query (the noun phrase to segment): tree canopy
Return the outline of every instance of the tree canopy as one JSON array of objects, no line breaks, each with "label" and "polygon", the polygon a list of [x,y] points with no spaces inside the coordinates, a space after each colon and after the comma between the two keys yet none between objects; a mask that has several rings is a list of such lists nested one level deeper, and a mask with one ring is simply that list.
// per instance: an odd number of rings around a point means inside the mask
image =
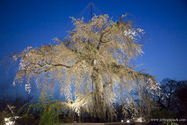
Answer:
[{"label": "tree canopy", "polygon": [[[62,41],[57,38],[53,39],[57,41],[55,44],[45,45],[34,48],[30,46],[18,53],[11,54],[16,62],[19,57],[19,69],[14,80],[14,85],[16,82],[21,83],[26,80],[25,88],[30,92],[31,80],[34,80],[38,88],[43,88],[43,92],[53,88],[57,85],[60,85],[60,90],[61,94],[64,94],[67,100],[72,100],[73,93],[77,98],[69,104],[78,112],[80,112],[80,106],[82,111],[84,109],[94,114],[94,117],[98,117],[106,120],[106,115],[110,116],[111,120],[114,116],[115,112],[113,104],[118,100],[116,99],[123,97],[128,98],[133,101],[130,96],[124,96],[133,89],[137,89],[141,90],[142,86],[147,85],[147,89],[155,90],[157,88],[156,79],[143,71],[136,71],[134,66],[130,63],[133,59],[135,61],[137,56],[143,54],[142,45],[138,42],[144,34],[144,29],[133,27],[133,22],[128,20],[123,14],[117,22],[113,22],[108,15],[95,15],[88,23],[84,22],[84,18],[78,19],[71,17],[75,28],[71,31],[69,31],[69,35]],[[74,86],[74,93],[72,89]]]}]

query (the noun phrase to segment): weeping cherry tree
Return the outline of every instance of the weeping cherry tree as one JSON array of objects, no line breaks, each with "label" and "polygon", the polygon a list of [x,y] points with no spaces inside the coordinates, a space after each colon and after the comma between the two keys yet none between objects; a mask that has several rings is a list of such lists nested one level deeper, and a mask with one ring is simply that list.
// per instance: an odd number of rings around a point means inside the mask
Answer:
[{"label": "weeping cherry tree", "polygon": [[[71,17],[75,28],[71,31],[69,31],[69,35],[62,41],[55,37],[56,43],[49,45],[43,45],[38,48],[28,47],[21,52],[12,54],[13,58],[16,61],[19,57],[19,69],[14,80],[13,84],[21,83],[26,80],[25,88],[29,91],[32,83],[36,83],[37,87],[41,88],[45,91],[52,89],[58,84],[60,87],[60,94],[65,96],[67,100],[71,100],[74,95],[76,100],[66,103],[66,104],[78,113],[85,111],[89,112],[89,113],[106,121],[106,114],[110,120],[114,118],[116,113],[114,107],[116,100],[136,88],[140,88],[145,84],[152,86],[157,84],[154,78],[143,71],[136,71],[135,66],[130,63],[136,60],[137,56],[143,54],[142,45],[138,42],[144,34],[144,29],[134,27],[132,21],[127,20],[126,15],[122,15],[117,22],[113,22],[108,15],[101,15],[97,16],[95,15],[88,23],[84,22],[84,18],[78,19]],[[57,103],[65,104],[64,102],[59,102]],[[34,80],[34,82],[30,81]],[[131,97],[129,96],[125,98]]]}]

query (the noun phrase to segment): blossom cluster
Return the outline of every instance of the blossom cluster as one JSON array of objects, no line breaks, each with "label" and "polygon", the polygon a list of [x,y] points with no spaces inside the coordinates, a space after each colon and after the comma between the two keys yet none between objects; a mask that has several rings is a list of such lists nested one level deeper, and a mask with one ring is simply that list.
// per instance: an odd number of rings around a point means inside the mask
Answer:
[{"label": "blossom cluster", "polygon": [[135,29],[137,30],[130,29],[124,30],[123,34],[124,32],[124,36],[128,37],[132,39],[137,36],[141,37],[140,36],[139,33],[144,34],[145,34],[145,31],[143,29],[139,28]]}]

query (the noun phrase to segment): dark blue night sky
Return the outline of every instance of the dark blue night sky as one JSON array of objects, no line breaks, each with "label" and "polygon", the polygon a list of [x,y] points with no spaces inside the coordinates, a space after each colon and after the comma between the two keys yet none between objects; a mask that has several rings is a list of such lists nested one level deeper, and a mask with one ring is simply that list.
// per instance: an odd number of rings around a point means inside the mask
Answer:
[{"label": "dark blue night sky", "polygon": [[[127,13],[135,17],[135,26],[142,28],[146,31],[146,35],[143,48],[142,48],[145,53],[142,57],[138,57],[137,64],[144,64],[136,70],[145,69],[154,69],[148,72],[152,75],[155,76],[159,83],[163,78],[169,78],[177,80],[182,80],[187,79],[187,0],[102,0],[98,1],[94,0],[91,1],[87,0],[31,0],[0,0],[0,60],[11,52],[15,52],[19,49],[22,50],[28,46],[39,47],[43,44],[47,44],[51,43],[53,38],[56,37],[61,38],[67,35],[67,31],[73,29],[73,26],[69,17],[70,16],[77,18],[84,16],[87,21],[91,16],[89,3],[93,1],[93,13],[98,14],[108,14],[115,21],[119,19],[121,15]],[[9,70],[8,74],[6,74],[7,65],[0,66],[0,94],[15,93],[16,90],[26,95],[27,93],[24,89],[24,84],[21,88],[18,83],[15,87],[11,87],[16,71],[15,63]],[[34,96],[38,95],[38,90],[34,89],[33,92]]]}]

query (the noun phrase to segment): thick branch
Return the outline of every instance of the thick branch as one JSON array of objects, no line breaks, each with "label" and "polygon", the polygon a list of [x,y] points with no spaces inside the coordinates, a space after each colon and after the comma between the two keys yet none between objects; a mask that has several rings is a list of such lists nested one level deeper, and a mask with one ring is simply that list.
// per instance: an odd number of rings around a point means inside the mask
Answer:
[{"label": "thick branch", "polygon": [[[55,65],[51,65],[52,66],[39,72],[34,72],[32,73],[39,74],[50,71],[51,70],[55,67],[62,67],[67,68],[71,68],[74,66],[69,66],[62,64],[53,64]],[[48,65],[49,67],[50,65],[49,64],[45,65],[41,65],[37,63],[31,63],[29,64],[34,64],[40,66],[40,68],[44,68],[43,67]],[[24,71],[28,71],[32,72],[32,71],[26,68],[25,70],[21,70]]]},{"label": "thick branch", "polygon": [[112,83],[110,82],[105,82],[105,84],[103,86],[103,90],[104,90]]},{"label": "thick branch", "polygon": [[[110,41],[104,41],[106,42],[103,41],[104,35],[110,32],[113,27],[111,27],[101,35],[100,39],[100,43],[106,43]],[[123,15],[119,18],[121,19],[117,22],[117,26],[119,26],[123,17],[127,16],[125,15]]]}]

